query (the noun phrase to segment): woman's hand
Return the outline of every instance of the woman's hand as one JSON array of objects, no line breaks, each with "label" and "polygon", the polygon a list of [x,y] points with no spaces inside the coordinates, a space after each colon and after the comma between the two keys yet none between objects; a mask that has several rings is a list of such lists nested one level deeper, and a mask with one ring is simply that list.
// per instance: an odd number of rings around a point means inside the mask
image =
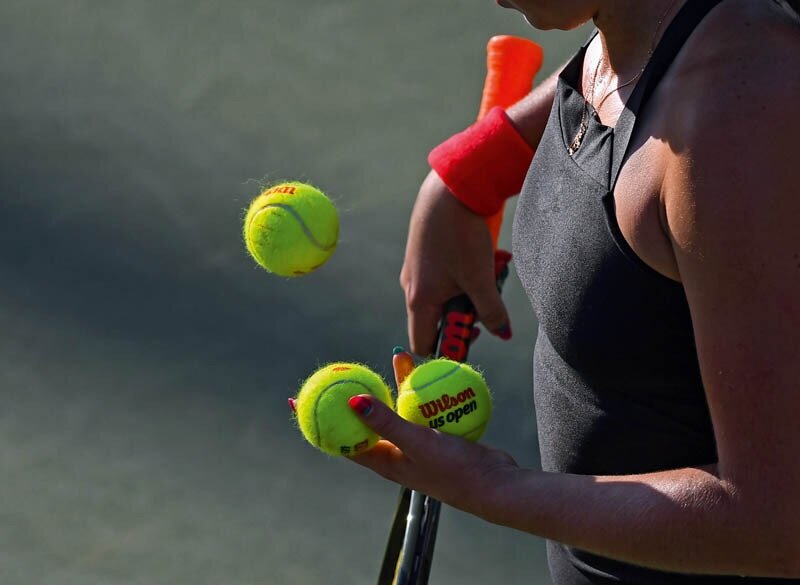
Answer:
[{"label": "woman's hand", "polygon": [[360,395],[351,399],[351,406],[368,426],[384,438],[372,449],[351,459],[390,480],[423,493],[450,505],[488,520],[503,484],[513,479],[519,468],[513,458],[505,452],[496,450],[405,421],[384,404],[368,395]]},{"label": "woman's hand", "polygon": [[[435,498],[450,505],[487,519],[492,515],[488,512],[499,502],[498,498],[504,484],[516,477],[519,468],[511,455],[404,420],[384,404],[368,395],[360,395],[351,399],[350,405],[360,416],[364,422],[384,439],[368,452],[350,458],[356,462],[391,480]],[[413,360],[407,352],[396,351],[393,362],[398,387],[413,368]]]},{"label": "woman's hand", "polygon": [[490,234],[483,217],[470,211],[452,195],[437,174],[432,171],[421,185],[411,218],[404,262],[400,277],[400,283],[405,292],[408,318],[408,335],[412,351],[420,355],[429,355],[433,352],[443,305],[450,299],[464,293],[470,297],[478,316],[489,331],[504,339],[511,338],[511,328],[506,308],[497,289],[494,268],[494,253]]}]

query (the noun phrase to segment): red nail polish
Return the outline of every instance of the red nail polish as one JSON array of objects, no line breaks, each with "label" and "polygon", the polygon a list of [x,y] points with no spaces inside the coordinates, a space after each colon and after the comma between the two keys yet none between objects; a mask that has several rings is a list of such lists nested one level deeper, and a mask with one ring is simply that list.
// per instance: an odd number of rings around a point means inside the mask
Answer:
[{"label": "red nail polish", "polygon": [[372,398],[367,395],[358,395],[350,398],[348,402],[350,407],[362,416],[368,416],[373,410]]},{"label": "red nail polish", "polygon": [[292,411],[295,412],[296,412],[296,400],[293,398],[289,398],[288,401],[289,406]]},{"label": "red nail polish", "polygon": [[510,324],[506,324],[495,332],[497,336],[506,341],[511,339],[513,335]]}]

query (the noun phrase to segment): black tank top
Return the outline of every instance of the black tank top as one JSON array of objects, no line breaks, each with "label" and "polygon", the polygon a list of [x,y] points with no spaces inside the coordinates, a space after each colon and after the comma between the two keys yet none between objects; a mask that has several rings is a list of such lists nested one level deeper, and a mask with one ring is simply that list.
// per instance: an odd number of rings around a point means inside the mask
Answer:
[{"label": "black tank top", "polygon": [[[693,0],[686,2],[661,39],[614,129],[602,125],[589,105],[588,128],[580,148],[571,155],[567,151],[585,117],[585,102],[580,91],[585,45],[561,74],[550,118],[520,195],[514,222],[514,252],[517,270],[540,323],[534,354],[534,393],[543,470],[551,472],[608,475],[641,473],[714,463],[717,459],[715,441],[699,369],[689,309],[682,286],[651,269],[633,251],[621,234],[615,215],[613,191],[634,128],[653,91],[694,29],[721,0]],[[680,575],[651,570],[597,556],[548,541],[548,555],[553,582],[559,585],[622,583],[654,585],[678,583],[800,583],[784,580]]]}]

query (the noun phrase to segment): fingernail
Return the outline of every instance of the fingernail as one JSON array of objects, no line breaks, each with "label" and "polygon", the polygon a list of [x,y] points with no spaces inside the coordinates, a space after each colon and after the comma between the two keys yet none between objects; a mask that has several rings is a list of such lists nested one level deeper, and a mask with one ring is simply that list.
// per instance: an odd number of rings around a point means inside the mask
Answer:
[{"label": "fingernail", "polygon": [[395,346],[392,351],[393,355],[396,355],[404,352],[405,351],[403,347],[401,346]]},{"label": "fingernail", "polygon": [[358,395],[350,398],[348,402],[350,407],[362,416],[368,416],[373,410],[372,398],[367,395]]},{"label": "fingernail", "polygon": [[497,336],[506,341],[511,339],[513,335],[510,324],[505,324],[494,332]]},{"label": "fingernail", "polygon": [[407,352],[403,351],[394,355],[392,361],[395,377],[396,384],[398,389],[412,372],[415,366],[413,357]]},{"label": "fingernail", "polygon": [[296,400],[293,398],[289,398],[288,401],[289,406],[292,411],[295,412],[296,412]]}]

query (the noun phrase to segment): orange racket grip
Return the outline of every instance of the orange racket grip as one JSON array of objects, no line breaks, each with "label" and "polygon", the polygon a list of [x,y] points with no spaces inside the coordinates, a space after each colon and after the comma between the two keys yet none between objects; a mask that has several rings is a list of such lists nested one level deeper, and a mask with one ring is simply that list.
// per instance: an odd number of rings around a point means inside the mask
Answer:
[{"label": "orange racket grip", "polygon": [[[490,38],[487,47],[487,72],[478,116],[479,120],[493,108],[498,106],[508,108],[522,99],[532,90],[534,78],[541,68],[543,61],[543,50],[538,44],[530,40],[508,35],[502,35]],[[503,218],[503,211],[501,210],[486,220],[496,249]]]},{"label": "orange racket grip", "polygon": [[534,78],[541,68],[543,61],[543,50],[538,44],[530,40],[508,35],[492,36],[487,45],[487,71],[478,118],[480,119],[496,106],[507,108],[519,101],[531,91]]}]

